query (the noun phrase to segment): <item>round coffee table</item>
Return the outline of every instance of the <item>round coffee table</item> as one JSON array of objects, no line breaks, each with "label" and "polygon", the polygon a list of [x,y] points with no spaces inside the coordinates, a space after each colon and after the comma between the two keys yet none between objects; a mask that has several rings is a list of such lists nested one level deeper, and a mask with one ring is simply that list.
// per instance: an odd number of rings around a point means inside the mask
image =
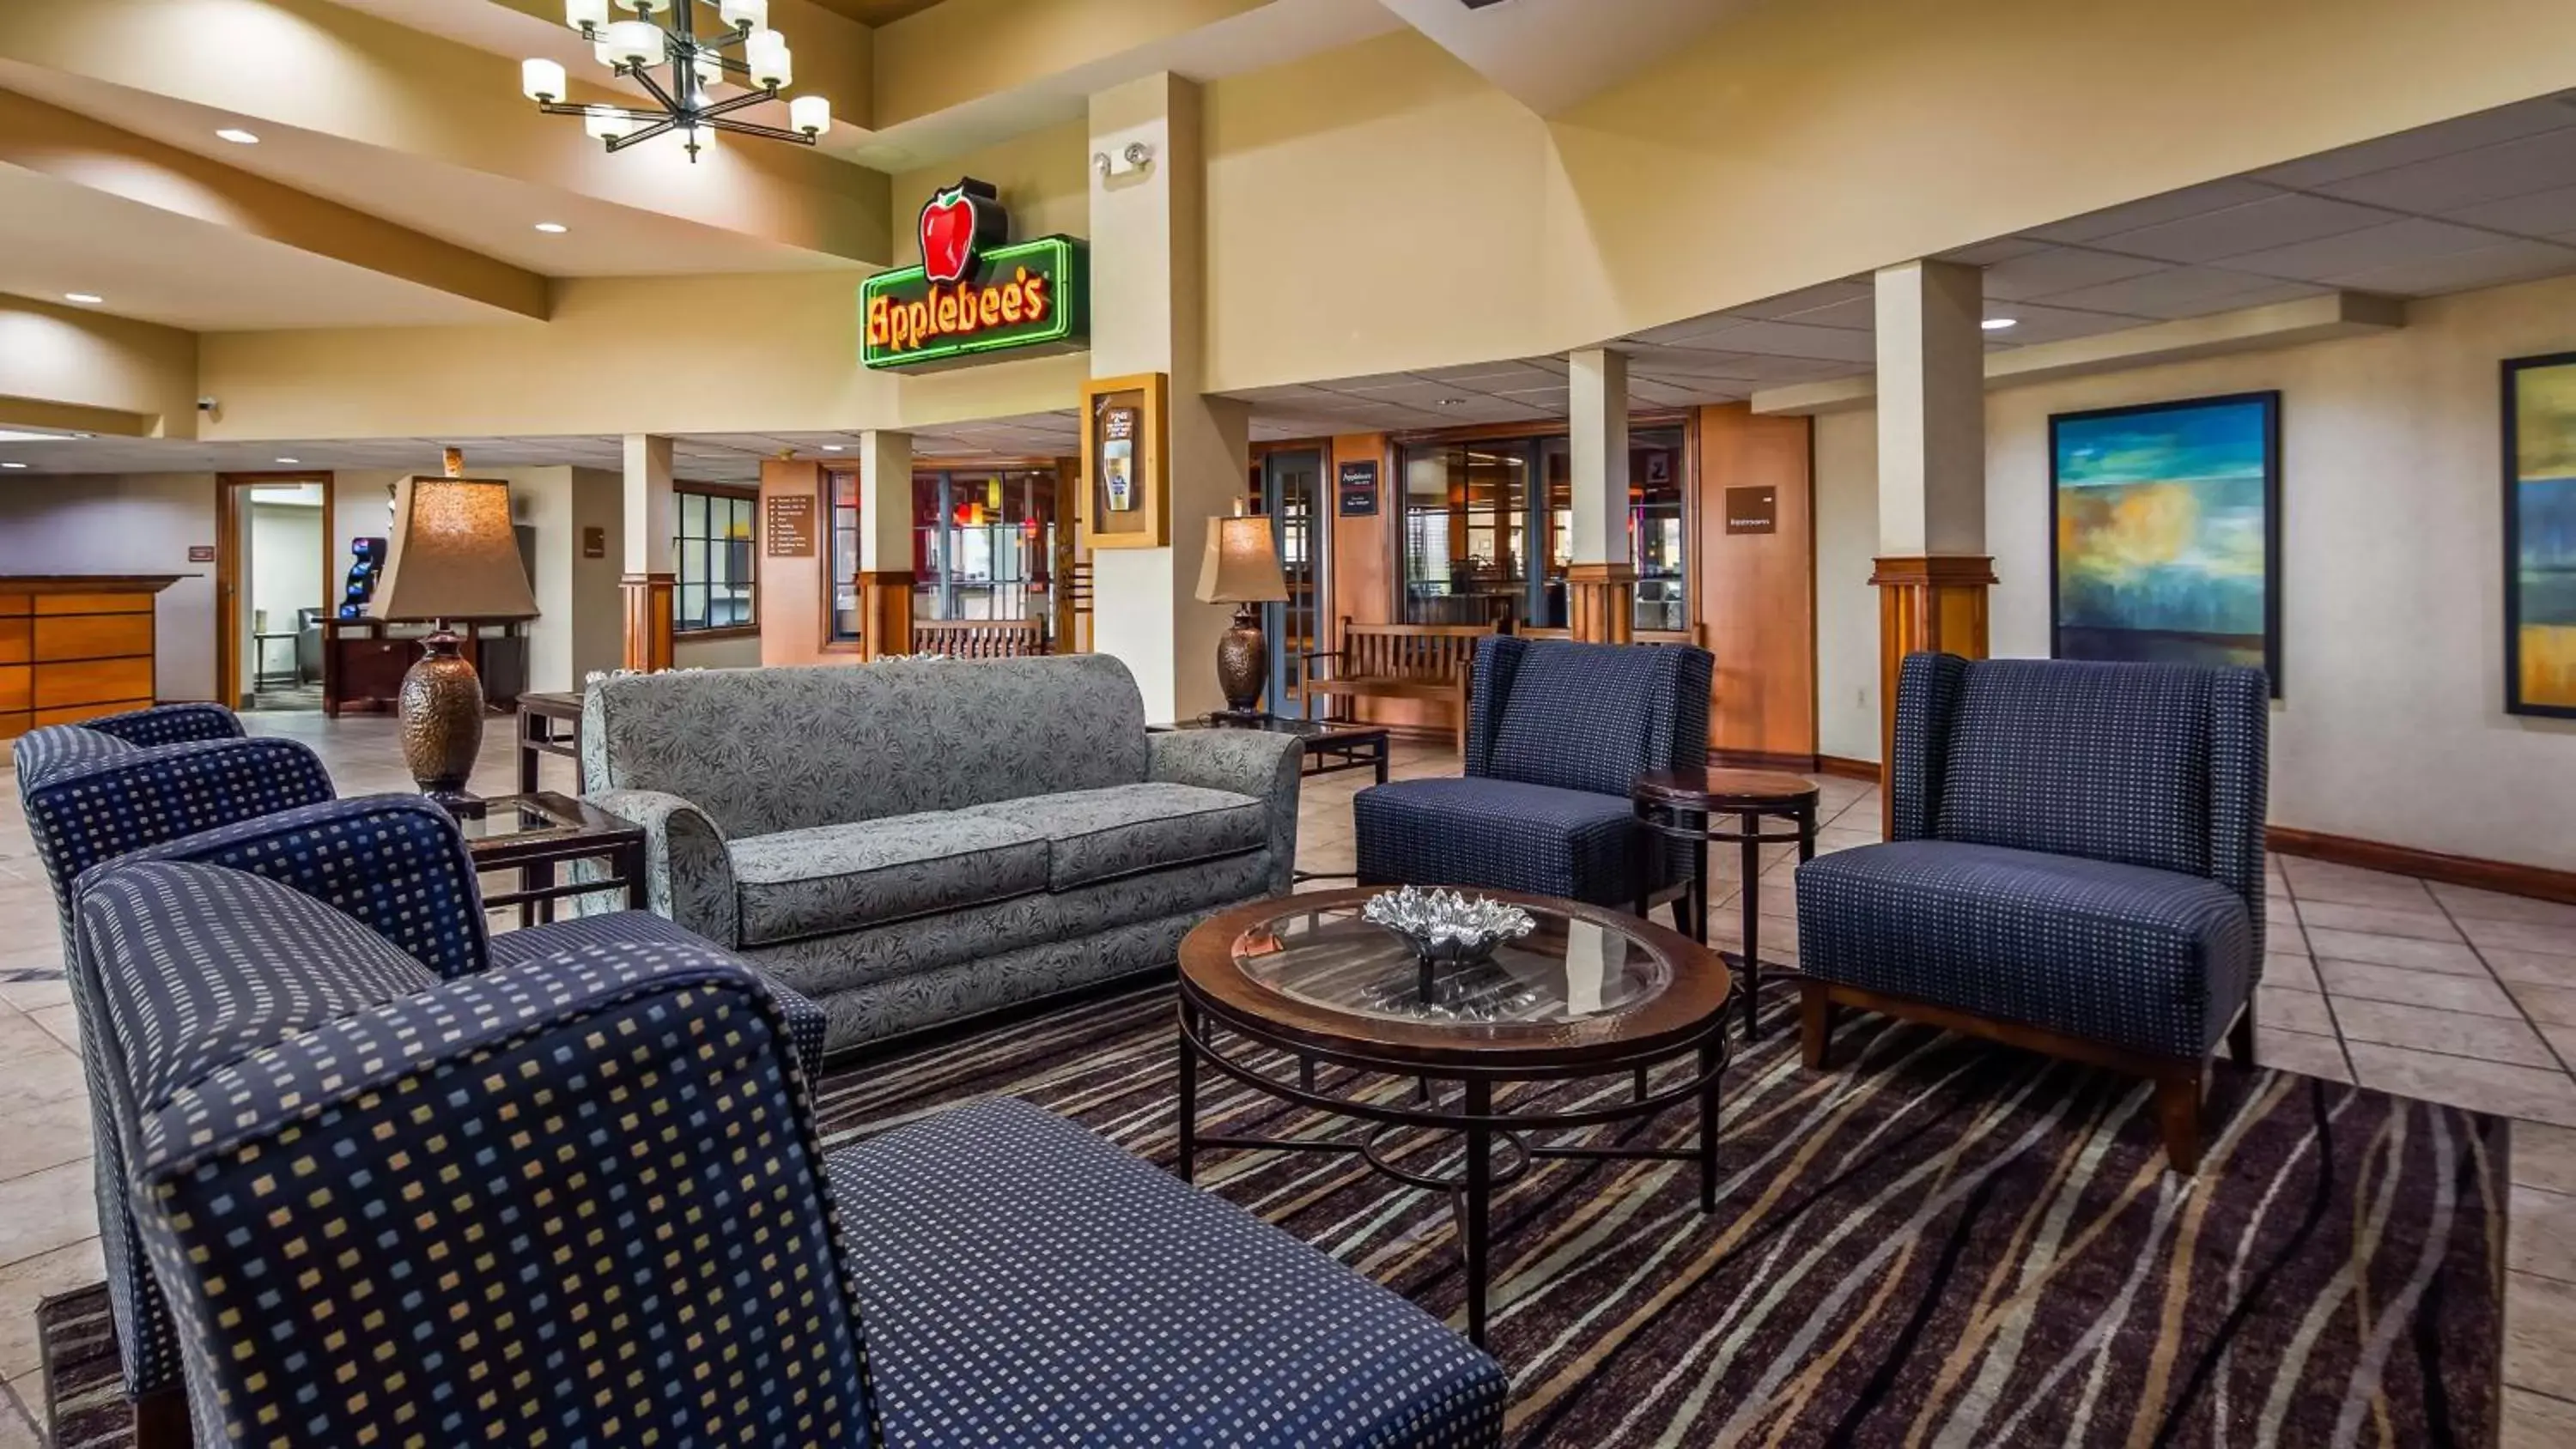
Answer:
[{"label": "round coffee table", "polygon": [[[1200,1148],[1355,1152],[1381,1172],[1414,1186],[1453,1193],[1464,1257],[1469,1338],[1484,1343],[1491,1195],[1544,1158],[1686,1161],[1698,1165],[1703,1211],[1714,1210],[1720,1079],[1728,1054],[1724,1019],[1733,983],[1723,962],[1700,944],[1634,916],[1557,899],[1485,892],[1530,911],[1539,928],[1476,968],[1442,968],[1426,998],[1417,958],[1403,938],[1360,917],[1374,890],[1346,889],[1262,900],[1223,911],[1189,932],[1180,949],[1179,1174],[1191,1179]],[[1378,1125],[1358,1138],[1262,1138],[1197,1132],[1197,1091],[1203,1066],[1287,1102]],[[1531,1135],[1645,1117],[1684,1103],[1699,1109],[1697,1144],[1687,1149],[1539,1143]],[[1503,1087],[1606,1076],[1631,1078],[1627,1097],[1580,1108],[1513,1110]],[[1464,1140],[1463,1167],[1443,1176],[1398,1160],[1451,1133]],[[1416,1100],[1364,1098],[1388,1076],[1416,1079]],[[1688,1079],[1657,1089],[1648,1078],[1655,1066],[1690,1061]],[[1282,1052],[1295,1067],[1294,1081],[1256,1064]],[[1427,1129],[1441,1137],[1394,1143],[1409,1129]]]}]

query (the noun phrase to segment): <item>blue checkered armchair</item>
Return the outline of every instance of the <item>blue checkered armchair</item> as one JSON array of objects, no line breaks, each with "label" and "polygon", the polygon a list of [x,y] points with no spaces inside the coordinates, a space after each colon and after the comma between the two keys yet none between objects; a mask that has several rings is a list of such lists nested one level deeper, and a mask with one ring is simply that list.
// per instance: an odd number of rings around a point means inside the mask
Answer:
[{"label": "blue checkered armchair", "polygon": [[2180,1172],[2196,1168],[2207,1063],[2224,1037],[2240,1061],[2252,1062],[2254,993],[2263,960],[2268,688],[2259,670],[2032,660],[1977,661],[1923,653],[1902,660],[1897,699],[1889,842],[1825,855],[1800,867],[1796,881],[1806,1054],[1810,1066],[1824,1065],[1837,1006],[1858,1006],[1931,1022],[2153,1078],[2168,1156]]},{"label": "blue checkered armchair", "polygon": [[1706,763],[1712,656],[1698,647],[1604,645],[1498,636],[1480,642],[1472,670],[1464,776],[1394,782],[1359,792],[1353,805],[1360,881],[1511,890],[1619,907],[1634,906],[1680,881],[1687,865],[1681,852],[1649,837],[1636,823],[1629,790],[1639,774]]},{"label": "blue checkered armchair", "polygon": [[[85,1045],[100,1042],[103,1030],[94,972],[77,949],[72,913],[78,879],[106,862],[137,859],[210,861],[278,880],[378,931],[434,977],[463,976],[586,941],[685,934],[650,912],[622,912],[489,936],[469,854],[455,823],[442,809],[418,796],[391,795],[338,800],[319,756],[298,741],[217,733],[194,741],[140,745],[121,735],[101,735],[107,746],[66,737],[89,727],[61,727],[22,736],[17,749],[19,791],[34,844],[61,908],[66,975]],[[111,1302],[128,1392],[147,1421],[172,1411],[177,1368],[167,1311],[139,1246],[124,1191],[119,1099],[98,1049],[83,1056],[93,1123],[95,1185]],[[819,1062],[824,1024],[818,1007],[776,986],[808,1061]],[[232,718],[211,705],[147,711],[164,727],[183,709],[200,725]]]},{"label": "blue checkered armchair", "polygon": [[81,882],[77,931],[97,966],[120,1086],[134,1107],[129,1185],[139,1223],[179,1321],[189,1399],[207,1442],[316,1444],[1024,1445],[1475,1446],[1498,1443],[1506,1383],[1496,1364],[1426,1314],[1335,1261],[1070,1123],[1008,1098],[940,1114],[826,1156],[778,998],[731,953],[692,936],[591,942],[447,980],[360,922],[267,879],[201,863],[121,862]]},{"label": "blue checkered armchair", "polygon": [[110,757],[154,746],[240,738],[245,732],[233,711],[212,703],[179,703],[91,719],[73,724],[46,726],[22,734],[12,744],[13,765],[22,781],[31,774],[46,774],[70,764]]}]

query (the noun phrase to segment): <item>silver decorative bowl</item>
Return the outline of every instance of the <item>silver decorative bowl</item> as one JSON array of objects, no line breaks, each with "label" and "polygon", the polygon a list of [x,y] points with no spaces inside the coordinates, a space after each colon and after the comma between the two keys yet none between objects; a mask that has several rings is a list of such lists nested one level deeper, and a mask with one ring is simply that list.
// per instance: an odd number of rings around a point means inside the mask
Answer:
[{"label": "silver decorative bowl", "polygon": [[1519,907],[1486,898],[1471,899],[1451,890],[1429,890],[1408,886],[1372,897],[1362,906],[1362,918],[1404,938],[1424,968],[1476,965],[1489,959],[1503,942],[1524,937],[1536,928],[1534,917]]}]

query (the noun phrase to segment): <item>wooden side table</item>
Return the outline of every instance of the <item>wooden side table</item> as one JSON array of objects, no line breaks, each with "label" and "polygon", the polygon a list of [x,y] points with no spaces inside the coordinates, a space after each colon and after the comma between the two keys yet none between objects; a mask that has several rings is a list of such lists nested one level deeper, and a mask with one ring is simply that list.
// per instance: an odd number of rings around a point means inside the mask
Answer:
[{"label": "wooden side table", "polygon": [[[1691,845],[1691,875],[1684,900],[1688,935],[1705,945],[1709,904],[1707,845],[1712,841],[1737,844],[1741,852],[1741,908],[1744,1035],[1749,1042],[1758,1034],[1760,849],[1768,843],[1796,843],[1801,864],[1814,856],[1818,789],[1805,778],[1781,772],[1712,768],[1682,769],[1643,774],[1632,784],[1632,799],[1639,824],[1657,837],[1682,841]],[[1764,820],[1789,820],[1794,829],[1765,833]]]},{"label": "wooden side table", "polygon": [[578,692],[526,692],[517,698],[517,739],[519,754],[519,792],[531,795],[539,790],[538,772],[542,755],[550,754],[574,760],[576,771],[576,791],[581,790],[578,737],[583,695]]},{"label": "wooden side table", "polygon": [[[457,816],[477,872],[516,869],[520,877],[518,890],[484,895],[485,909],[517,905],[521,926],[554,919],[554,902],[562,897],[611,890],[622,893],[627,909],[645,909],[647,857],[645,831],[639,826],[575,799],[547,791],[483,799]],[[613,874],[604,879],[558,883],[557,866],[586,859],[606,859]]]}]

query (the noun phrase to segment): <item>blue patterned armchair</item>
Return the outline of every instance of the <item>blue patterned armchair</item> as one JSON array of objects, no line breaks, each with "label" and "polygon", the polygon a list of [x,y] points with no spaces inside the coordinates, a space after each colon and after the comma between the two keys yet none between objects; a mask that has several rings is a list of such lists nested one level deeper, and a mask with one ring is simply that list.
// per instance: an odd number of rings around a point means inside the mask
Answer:
[{"label": "blue patterned armchair", "polygon": [[2179,1172],[2197,1168],[2207,1064],[2223,1036],[2240,1062],[2253,1061],[2254,990],[2263,960],[2268,691],[2259,670],[2028,660],[1979,661],[1922,653],[1901,661],[1888,842],[1825,855],[1800,867],[1796,879],[1805,1059],[1824,1066],[1838,1006],[1883,1011],[2153,1079],[2167,1155]]},{"label": "blue patterned armchair", "polygon": [[1629,792],[1637,776],[1652,771],[1705,764],[1713,657],[1698,647],[1600,645],[1499,636],[1481,641],[1473,667],[1463,777],[1399,781],[1361,791],[1353,802],[1360,881],[1513,890],[1617,907],[1641,903],[1682,879],[1684,856],[1639,830]]},{"label": "blue patterned armchair", "polygon": [[72,724],[48,726],[29,731],[12,742],[13,763],[23,787],[30,775],[40,776],[75,763],[91,761],[156,746],[240,738],[245,734],[237,716],[230,710],[213,703],[179,703],[95,718]]},{"label": "blue patterned armchair", "polygon": [[[129,748],[101,748],[55,736],[32,766],[22,751],[18,781],[32,839],[61,909],[66,974],[85,1046],[84,1068],[92,1110],[95,1185],[112,1308],[129,1393],[148,1426],[175,1412],[176,1364],[167,1311],[140,1249],[124,1192],[117,1093],[96,1044],[104,1037],[95,973],[76,948],[72,911],[82,875],[106,862],[132,858],[214,862],[279,880],[380,932],[435,977],[464,975],[589,941],[682,934],[659,916],[630,911],[489,936],[469,853],[452,819],[422,796],[392,795],[335,800],[329,775],[312,749],[289,739],[233,736]],[[779,988],[803,1049],[819,1062],[823,1024],[820,1010]]]},{"label": "blue patterned armchair", "polygon": [[121,1087],[135,1107],[129,1189],[180,1326],[189,1398],[206,1443],[952,1445],[1482,1446],[1498,1443],[1506,1384],[1494,1362],[1420,1310],[1311,1248],[1065,1121],[1008,1098],[953,1110],[825,1156],[776,997],[730,953],[692,936],[593,943],[447,980],[355,920],[265,879],[202,864],[120,863],[82,882],[77,929],[98,967]]}]

